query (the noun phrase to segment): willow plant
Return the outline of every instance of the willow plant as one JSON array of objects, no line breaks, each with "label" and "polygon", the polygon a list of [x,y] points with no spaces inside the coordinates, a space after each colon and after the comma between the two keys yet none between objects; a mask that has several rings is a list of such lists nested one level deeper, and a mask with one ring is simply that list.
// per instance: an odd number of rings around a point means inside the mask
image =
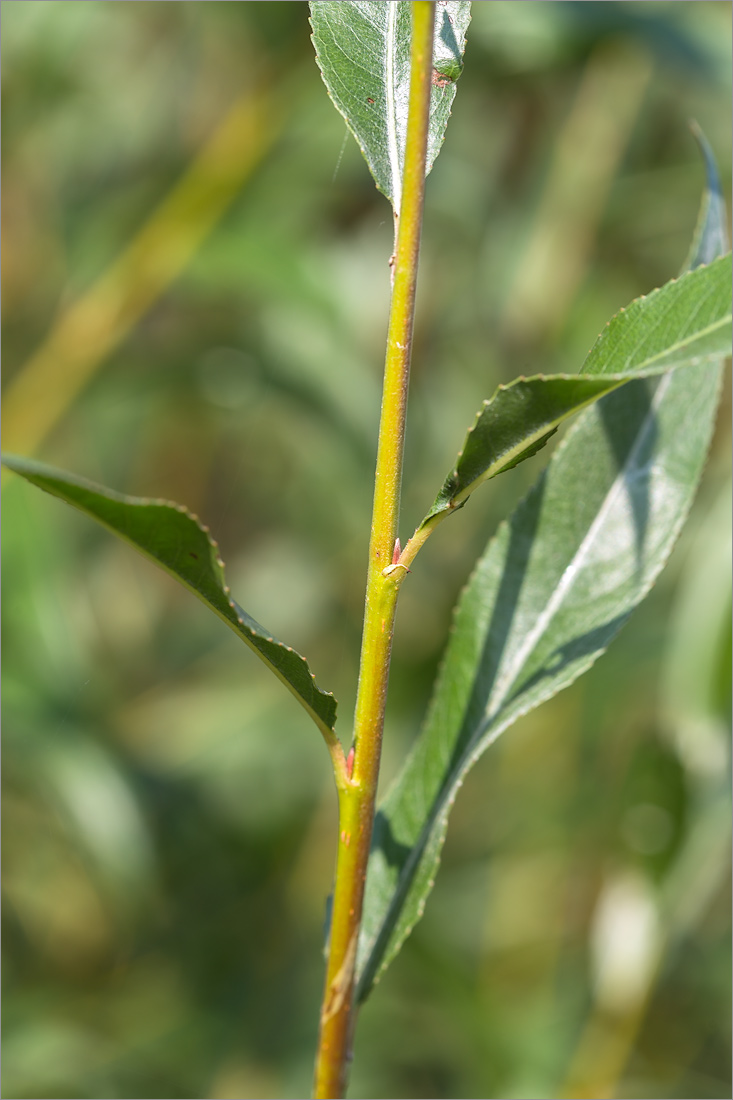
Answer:
[{"label": "willow plant", "polygon": [[[509,725],[583,674],[603,652],[661,571],[686,517],[705,461],[716,413],[723,360],[731,351],[731,255],[727,252],[725,218],[712,156],[700,134],[708,181],[696,235],[682,275],[634,302],[608,321],[578,373],[520,377],[483,402],[455,463],[420,525],[402,549],[398,535],[406,411],[425,179],[440,150],[461,71],[471,4],[462,1],[311,2],[313,40],[323,80],[394,212],[395,246],[390,261],[392,284],[354,731],[343,740],[335,733],[336,699],[317,685],[305,659],[274,636],[231,598],[216,544],[199,520],[178,504],[121,495],[28,459],[6,456],[7,467],[89,515],[167,570],[218,615],[291,691],[325,739],[338,794],[337,858],[313,1096],[320,1098],[344,1096],[357,1010],[421,916],[436,873],[451,807],[468,768]],[[375,815],[375,806],[397,596],[426,540],[479,486],[539,452],[566,418],[585,409],[554,453],[534,488],[491,539],[462,594],[424,727],[397,781]]]}]

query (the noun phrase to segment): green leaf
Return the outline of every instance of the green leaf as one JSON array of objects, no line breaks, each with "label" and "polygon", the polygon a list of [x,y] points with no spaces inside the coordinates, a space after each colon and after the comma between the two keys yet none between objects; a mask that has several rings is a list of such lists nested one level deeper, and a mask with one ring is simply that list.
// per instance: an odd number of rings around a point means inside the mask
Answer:
[{"label": "green leaf", "polygon": [[461,598],[426,724],[402,773],[377,815],[368,876],[358,967],[361,999],[398,951],[421,914],[436,873],[450,810],[466,772],[483,752],[512,722],[567,686],[594,663],[647,592],[667,558],[689,508],[704,463],[717,407],[719,369],[707,367],[669,373],[653,393],[647,382],[636,382],[587,410],[555,453],[544,476],[491,542]]},{"label": "green leaf", "polygon": [[337,703],[334,696],[318,687],[305,659],[291,648],[275,638],[232,600],[225,582],[223,565],[216,544],[205,526],[183,507],[166,501],[125,496],[37,462],[8,455],[2,458],[3,464],[35,485],[79,509],[129,543],[179,581],[213,611],[248,645],[288,688],[305,709],[329,742],[333,742]]},{"label": "green leaf", "polygon": [[[410,74],[411,13],[409,0],[393,0],[389,3],[358,0],[316,0],[310,4],[314,46],[318,65],[330,96],[356,139],[378,187],[392,202],[395,212],[399,212],[406,135]],[[455,82],[462,71],[466,32],[470,18],[470,2],[441,0],[437,5],[433,63],[434,67],[426,168],[429,172],[440,150],[455,93]]]},{"label": "green leaf", "polygon": [[[586,409],[557,450],[537,484],[488,545],[457,605],[451,634],[425,724],[399,778],[376,815],[357,962],[358,999],[365,998],[421,916],[439,864],[449,813],[465,774],[488,746],[512,723],[574,681],[601,655],[662,570],[694,497],[714,427],[722,365],[668,372],[658,383],[638,379]],[[687,268],[714,259],[726,245],[725,211],[712,158],[700,136],[706,156],[708,187]]]},{"label": "green leaf", "polygon": [[[675,368],[715,361],[731,352],[731,254],[691,271],[638,299],[614,316],[596,341],[578,375],[537,376],[519,379],[498,389],[479,412],[456,463],[421,526],[436,516],[459,508],[479,484],[511,468],[537,452],[566,418],[634,378],[648,377]],[[720,239],[718,229],[705,240]]]},{"label": "green leaf", "polygon": [[691,248],[682,270],[686,271],[711,262],[728,251],[727,212],[726,204],[722,194],[716,162],[711,148],[703,132],[696,122],[691,122],[691,129],[703,156],[706,174],[706,187]]}]

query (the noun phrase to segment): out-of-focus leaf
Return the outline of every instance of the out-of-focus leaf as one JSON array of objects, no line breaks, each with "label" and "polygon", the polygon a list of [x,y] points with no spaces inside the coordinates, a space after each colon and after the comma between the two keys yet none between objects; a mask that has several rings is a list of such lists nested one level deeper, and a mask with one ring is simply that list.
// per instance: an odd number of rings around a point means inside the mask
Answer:
[{"label": "out-of-focus leaf", "polygon": [[[537,484],[488,545],[457,605],[453,628],[424,727],[398,779],[376,816],[357,963],[358,999],[365,998],[421,916],[440,861],[450,811],[467,770],[509,725],[574,681],[595,662],[648,591],[664,565],[687,515],[703,468],[714,425],[723,363],[668,372],[656,386],[639,378],[586,410],[558,449]],[[725,244],[725,215],[712,157],[706,155],[708,185],[688,267],[713,258]],[[599,374],[603,357],[593,358],[604,338],[600,337],[589,356]],[[651,335],[640,343],[652,355]]]},{"label": "out-of-focus leaf", "polygon": [[[329,94],[357,141],[378,187],[391,201],[395,210],[399,213],[406,134],[410,77],[411,12],[409,0],[395,0],[389,3],[358,0],[315,0],[310,6],[316,58]],[[442,0],[437,5],[434,42],[433,75],[426,168],[429,172],[440,150],[455,93],[455,83],[462,71],[466,32],[470,18],[470,3],[465,0]]]},{"label": "out-of-focus leaf", "polygon": [[[564,419],[634,378],[648,377],[675,367],[690,366],[731,354],[731,258],[730,253],[692,271],[637,300],[613,317],[596,341],[578,375],[538,376],[518,379],[499,389],[483,406],[467,436],[453,472],[449,475],[422,525],[436,515],[459,508],[479,484],[511,468],[540,450]],[[717,217],[713,229],[701,236],[698,254],[707,255],[714,240],[721,240]]]},{"label": "out-of-focus leaf", "polygon": [[40,488],[76,507],[128,542],[184,585],[223,620],[263,661],[288,688],[305,709],[328,740],[332,742],[336,713],[336,701],[333,695],[319,689],[304,657],[274,637],[231,599],[224,577],[224,569],[217,546],[206,527],[183,507],[166,501],[132,497],[119,494],[43,464],[14,456],[3,456],[3,464]]},{"label": "out-of-focus leaf", "polygon": [[722,194],[718,170],[712,150],[698,123],[692,122],[691,127],[704,159],[706,175],[706,186],[690,251],[683,267],[683,271],[690,270],[704,264],[708,264],[725,253],[728,248],[727,209]]},{"label": "out-of-focus leaf", "polygon": [[731,484],[729,479],[722,488],[714,505],[696,527],[679,581],[669,624],[660,693],[665,726],[688,770],[707,795],[711,777],[725,775],[724,786],[729,799],[727,771],[729,709],[726,705],[726,684],[730,685],[730,663],[726,656],[730,645],[731,533]]}]

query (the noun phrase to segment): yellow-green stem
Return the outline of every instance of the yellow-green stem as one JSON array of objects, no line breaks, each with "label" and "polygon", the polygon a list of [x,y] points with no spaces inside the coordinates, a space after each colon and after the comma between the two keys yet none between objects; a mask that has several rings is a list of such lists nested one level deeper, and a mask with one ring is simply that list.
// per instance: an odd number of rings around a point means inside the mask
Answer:
[{"label": "yellow-green stem", "polygon": [[354,971],[376,797],[395,610],[399,587],[406,574],[404,569],[390,570],[398,527],[406,409],[413,327],[415,294],[422,217],[431,85],[435,2],[416,0],[412,4],[411,81],[401,205],[398,218],[376,472],[361,658],[355,717],[353,772],[345,781],[336,778],[339,791],[339,839],[328,958],[313,1095],[316,1100],[344,1097],[354,1022]]}]

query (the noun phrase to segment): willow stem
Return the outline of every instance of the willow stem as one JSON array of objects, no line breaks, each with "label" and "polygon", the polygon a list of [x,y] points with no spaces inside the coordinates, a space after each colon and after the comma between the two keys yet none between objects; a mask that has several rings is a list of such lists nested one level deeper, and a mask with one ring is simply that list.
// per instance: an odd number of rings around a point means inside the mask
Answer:
[{"label": "willow stem", "polygon": [[435,3],[430,0],[415,0],[412,5],[411,79],[404,167],[394,255],[393,280],[378,446],[361,657],[355,717],[353,770],[344,780],[336,776],[339,793],[339,839],[327,966],[313,1094],[316,1100],[344,1097],[355,1020],[354,985],[357,946],[374,815],[394,620],[398,591],[407,571],[391,568],[398,528],[408,384],[413,333],[415,297],[422,219],[430,104]]}]

